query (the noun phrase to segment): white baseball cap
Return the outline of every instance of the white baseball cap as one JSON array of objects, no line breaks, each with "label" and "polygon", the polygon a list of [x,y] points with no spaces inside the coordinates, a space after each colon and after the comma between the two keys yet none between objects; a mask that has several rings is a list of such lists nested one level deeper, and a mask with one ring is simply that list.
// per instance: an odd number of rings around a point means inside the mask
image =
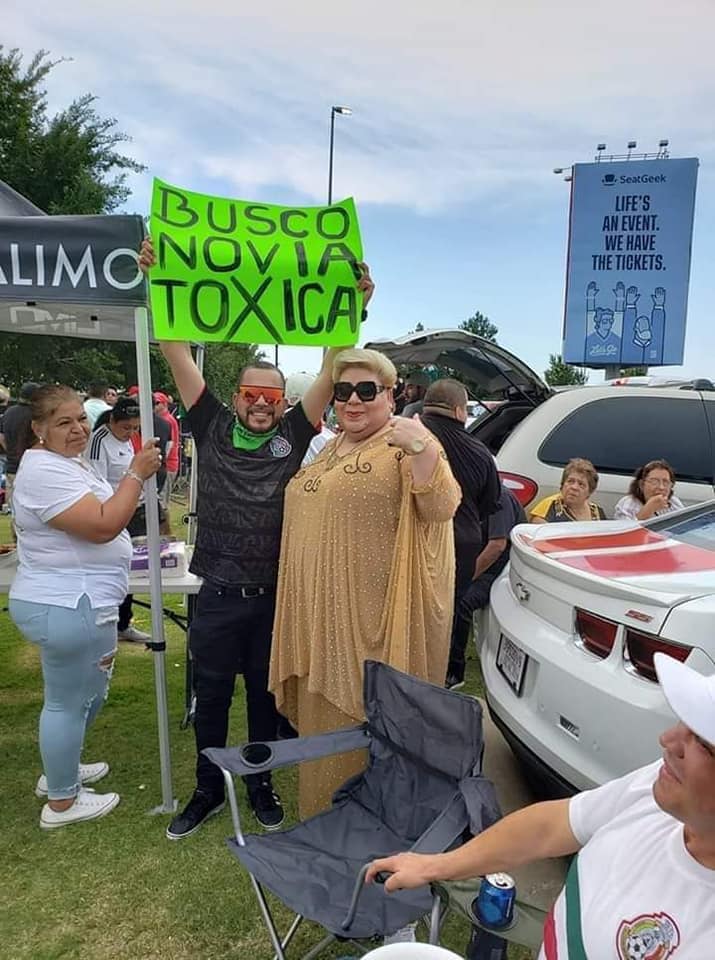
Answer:
[{"label": "white baseball cap", "polygon": [[316,379],[315,375],[303,372],[290,374],[286,379],[285,388],[285,395],[287,400],[290,405],[294,405],[301,400],[307,390]]},{"label": "white baseball cap", "polygon": [[654,664],[659,681],[666,699],[673,712],[690,730],[709,743],[715,745],[715,673],[707,676],[697,672],[690,667],[663,653],[655,653]]}]

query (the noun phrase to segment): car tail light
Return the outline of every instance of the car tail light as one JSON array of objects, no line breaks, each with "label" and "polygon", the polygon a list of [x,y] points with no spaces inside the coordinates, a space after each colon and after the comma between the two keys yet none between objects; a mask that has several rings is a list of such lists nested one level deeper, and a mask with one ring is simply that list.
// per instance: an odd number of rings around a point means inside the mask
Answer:
[{"label": "car tail light", "polygon": [[627,628],[625,645],[627,656],[631,670],[641,676],[657,683],[657,678],[653,659],[655,652],[662,652],[682,662],[686,660],[692,649],[688,646],[673,643],[655,636]]},{"label": "car tail light", "polygon": [[583,647],[595,655],[603,659],[609,656],[614,644],[618,628],[618,624],[582,610],[576,609],[575,626],[576,633]]},{"label": "car tail light", "polygon": [[503,484],[509,489],[523,507],[526,507],[535,497],[538,491],[538,486],[536,482],[529,478],[524,476],[508,472],[499,471],[499,475]]}]

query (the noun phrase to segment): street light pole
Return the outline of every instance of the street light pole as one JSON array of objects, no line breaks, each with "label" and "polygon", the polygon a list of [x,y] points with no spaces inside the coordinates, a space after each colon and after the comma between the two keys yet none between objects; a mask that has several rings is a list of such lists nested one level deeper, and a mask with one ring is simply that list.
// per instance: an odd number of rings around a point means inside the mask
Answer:
[{"label": "street light pole", "polygon": [[328,205],[332,204],[333,176],[334,148],[334,138],[335,118],[336,114],[347,116],[352,115],[352,108],[345,106],[331,106],[330,129],[329,152],[328,196]]}]

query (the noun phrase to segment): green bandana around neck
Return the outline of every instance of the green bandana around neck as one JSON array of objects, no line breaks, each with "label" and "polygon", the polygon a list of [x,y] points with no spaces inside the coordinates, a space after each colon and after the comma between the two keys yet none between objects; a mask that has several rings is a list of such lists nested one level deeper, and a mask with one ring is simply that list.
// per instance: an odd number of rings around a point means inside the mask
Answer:
[{"label": "green bandana around neck", "polygon": [[272,438],[276,434],[278,430],[277,426],[265,433],[255,433],[247,427],[236,417],[234,421],[232,436],[232,441],[234,448],[240,450],[253,451],[257,450]]}]

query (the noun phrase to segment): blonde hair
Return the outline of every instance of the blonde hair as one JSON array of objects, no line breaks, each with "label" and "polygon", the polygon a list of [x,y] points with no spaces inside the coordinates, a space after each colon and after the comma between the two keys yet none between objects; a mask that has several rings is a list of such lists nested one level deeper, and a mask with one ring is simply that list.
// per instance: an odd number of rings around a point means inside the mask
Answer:
[{"label": "blonde hair", "polygon": [[388,388],[394,387],[397,381],[397,371],[391,360],[383,354],[372,349],[350,348],[339,352],[334,361],[332,378],[334,383],[339,381],[344,371],[349,367],[356,366],[365,368],[378,377],[382,385]]}]

